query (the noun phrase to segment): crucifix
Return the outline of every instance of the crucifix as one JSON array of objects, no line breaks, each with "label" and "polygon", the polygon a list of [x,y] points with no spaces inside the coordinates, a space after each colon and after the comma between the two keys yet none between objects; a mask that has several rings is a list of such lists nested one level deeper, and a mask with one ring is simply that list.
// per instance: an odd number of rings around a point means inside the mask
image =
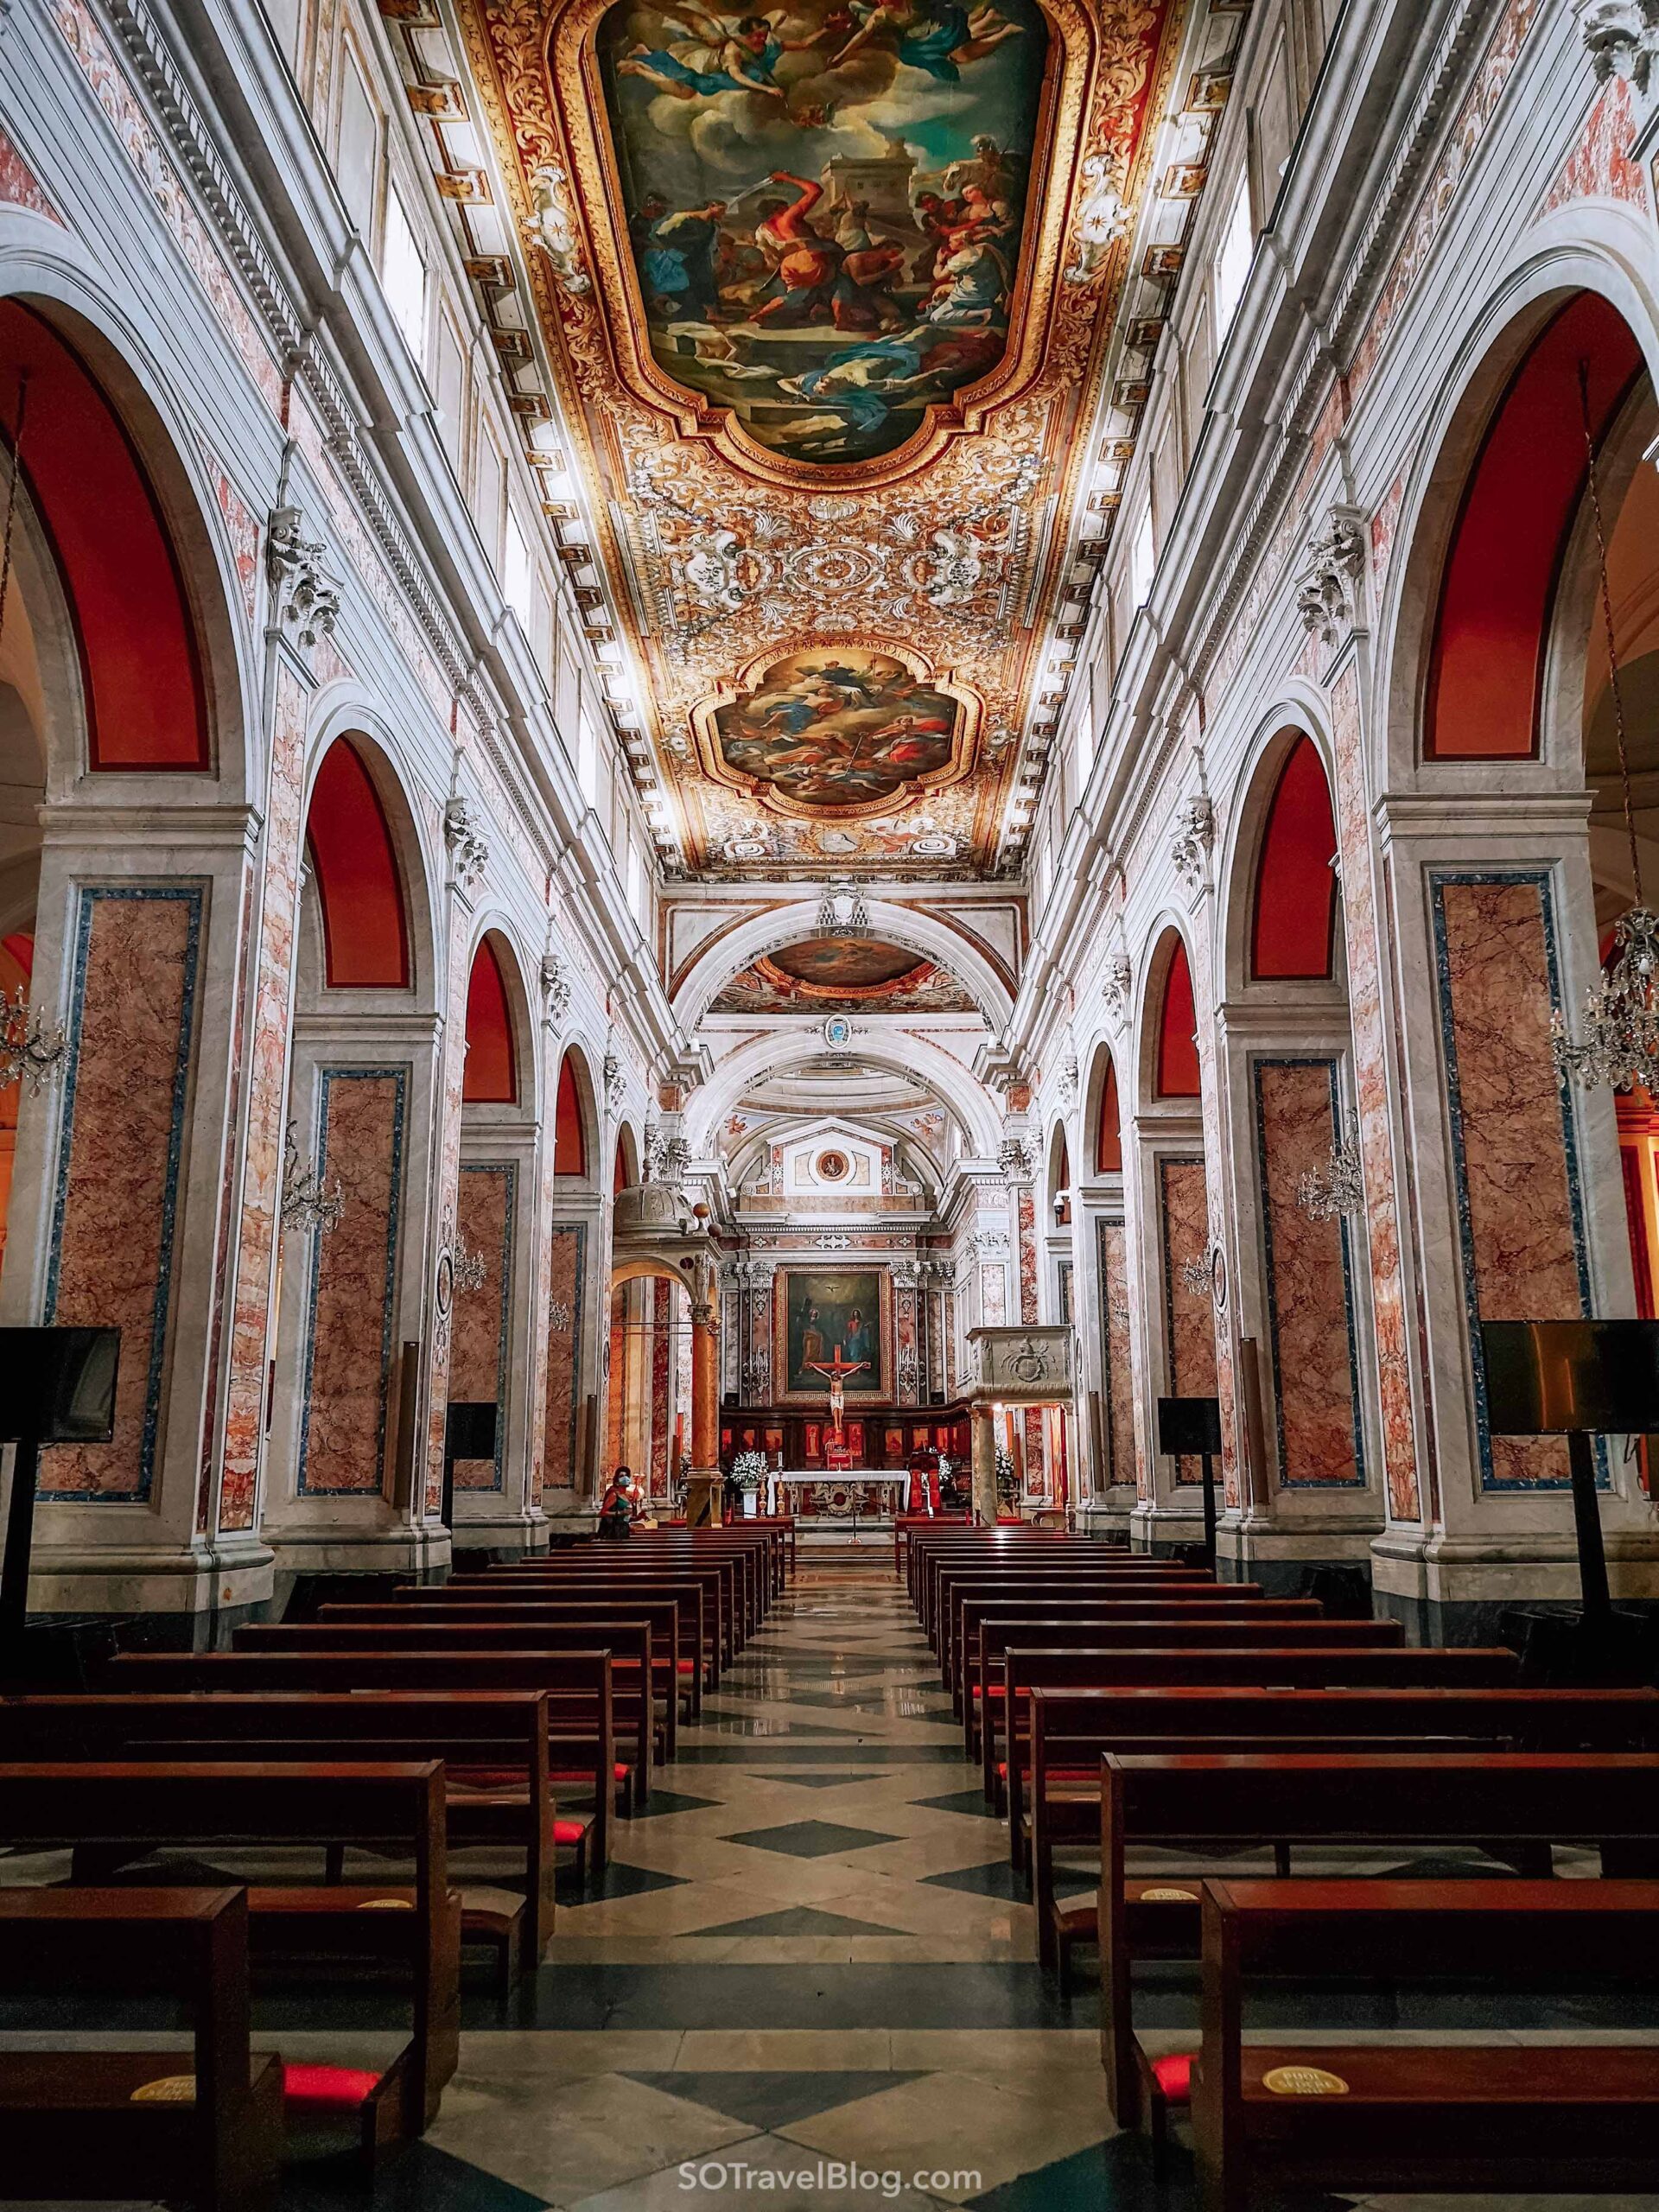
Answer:
[{"label": "crucifix", "polygon": [[837,1344],[833,1359],[828,1362],[814,1361],[804,1362],[805,1368],[830,1378],[830,1404],[832,1433],[838,1446],[842,1439],[845,1378],[868,1367],[868,1361],[847,1361],[842,1358],[841,1344]]}]

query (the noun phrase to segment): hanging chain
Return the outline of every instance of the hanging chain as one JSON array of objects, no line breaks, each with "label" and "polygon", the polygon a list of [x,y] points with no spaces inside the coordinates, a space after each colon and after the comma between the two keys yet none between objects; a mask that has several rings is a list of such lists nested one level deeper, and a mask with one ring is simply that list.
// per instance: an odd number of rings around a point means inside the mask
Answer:
[{"label": "hanging chain", "polygon": [[1625,722],[1616,643],[1606,543],[1589,407],[1587,363],[1580,361],[1579,383],[1589,490],[1598,554],[1600,600],[1605,631],[1621,785],[1624,819],[1630,850],[1635,906],[1644,906],[1637,835],[1636,830]]},{"label": "hanging chain", "polygon": [[16,429],[11,442],[12,464],[8,490],[3,546],[0,550],[0,636],[3,636],[13,560],[13,544],[18,489],[22,463],[22,444],[29,382],[27,372],[19,377]]}]

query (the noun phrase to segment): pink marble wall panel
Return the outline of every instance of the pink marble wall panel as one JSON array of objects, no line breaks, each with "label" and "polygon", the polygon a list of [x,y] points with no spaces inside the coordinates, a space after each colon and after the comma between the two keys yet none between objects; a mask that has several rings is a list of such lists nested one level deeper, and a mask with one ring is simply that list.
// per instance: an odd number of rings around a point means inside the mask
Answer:
[{"label": "pink marble wall panel", "polygon": [[453,1474],[455,1489],[499,1491],[503,1485],[508,1329],[512,1292],[516,1172],[513,1163],[467,1163],[460,1169],[456,1217],[459,1239],[484,1263],[484,1279],[477,1287],[455,1290],[448,1397],[452,1402],[495,1402],[498,1411],[497,1448],[493,1460],[456,1460]]},{"label": "pink marble wall panel", "polygon": [[919,1366],[918,1357],[918,1332],[917,1294],[913,1288],[899,1286],[894,1294],[895,1363],[895,1402],[909,1406],[919,1402]]},{"label": "pink marble wall panel", "polygon": [[[689,1459],[690,1435],[690,1416],[692,1386],[692,1342],[689,1322],[689,1302],[677,1298],[673,1302],[674,1317],[679,1324],[672,1335],[673,1383],[671,1404],[674,1419],[681,1423],[682,1455]],[[679,1469],[677,1462],[671,1466],[671,1484],[678,1483]]]},{"label": "pink marble wall panel", "polygon": [[168,1349],[186,1109],[194,1042],[203,893],[182,889],[91,888],[81,891],[76,927],[71,1038],[44,1308],[48,1324],[118,1326],[122,1332],[115,1427],[109,1445],[51,1447],[42,1453],[38,1495],[59,1501],[148,1500],[158,1465],[164,1359]]},{"label": "pink marble wall panel", "polygon": [[262,855],[263,893],[259,918],[248,1084],[246,1142],[235,1262],[219,1523],[225,1531],[245,1531],[254,1527],[273,1316],[273,1269],[278,1231],[276,1217],[288,1077],[287,1060],[302,843],[302,804],[306,706],[304,694],[291,669],[279,667]]},{"label": "pink marble wall panel", "polygon": [[346,1205],[332,1233],[314,1239],[299,1462],[299,1490],[302,1496],[373,1494],[384,1487],[387,1407],[404,1176],[407,1068],[334,1068],[322,1070],[320,1159],[325,1185],[338,1183]]},{"label": "pink marble wall panel", "polygon": [[[436,1188],[437,1217],[452,1221],[459,1173],[465,1051],[465,1011],[471,957],[466,931],[456,926],[451,932],[449,976],[445,1002],[451,1014],[442,1027],[439,1068]],[[442,1510],[443,1456],[452,1331],[448,1318],[436,1314],[430,1342],[430,1402],[424,1500],[425,1516],[435,1517]]]},{"label": "pink marble wall panel", "polygon": [[227,1108],[218,1205],[214,1224],[207,1383],[200,1434],[194,1522],[198,1535],[206,1535],[212,1521],[215,1426],[229,1311],[226,1292],[235,1255],[232,1230],[238,1164],[237,1128],[239,1121],[244,1074],[245,1013],[251,981],[248,955],[255,908],[256,882],[251,870],[245,877],[235,950],[235,999],[230,1029],[230,1055],[226,1084]]},{"label": "pink marble wall panel", "polygon": [[1145,1471],[1140,1466],[1135,1446],[1127,1229],[1122,1222],[1102,1221],[1097,1224],[1104,1423],[1104,1440],[1109,1459],[1100,1485],[1135,1484],[1138,1497],[1151,1495]]},{"label": "pink marble wall panel", "polygon": [[28,208],[61,225],[62,219],[9,135],[0,129],[0,200]]},{"label": "pink marble wall panel", "polygon": [[[1204,1261],[1210,1246],[1205,1169],[1202,1158],[1166,1157],[1158,1161],[1160,1213],[1163,1253],[1167,1367],[1170,1395],[1217,1395],[1214,1303],[1208,1287],[1190,1288],[1182,1275],[1190,1262]],[[1196,1459],[1178,1462],[1177,1481],[1185,1484],[1200,1483],[1203,1472]]]},{"label": "pink marble wall panel", "polygon": [[581,1342],[585,1285],[586,1224],[554,1225],[548,1233],[550,1313],[547,1344],[543,1472],[544,1488],[571,1489],[575,1484],[578,1433],[577,1349]]},{"label": "pink marble wall panel", "polygon": [[956,1386],[956,1348],[957,1303],[955,1291],[947,1289],[944,1296],[944,1342],[942,1345],[944,1383],[947,1402],[955,1395]]},{"label": "pink marble wall panel", "polygon": [[[1034,1192],[1029,1185],[1020,1186],[1016,1211],[1020,1321],[1036,1323],[1039,1317],[1039,1257],[1037,1247]],[[1049,1494],[1043,1416],[1039,1408],[1027,1408],[1023,1416],[1025,1472],[1027,1490],[1034,1496],[1046,1497]]]},{"label": "pink marble wall panel", "polygon": [[1002,1325],[1006,1320],[1006,1275],[1004,1268],[997,1262],[984,1262],[981,1268],[981,1311],[983,1325]]},{"label": "pink marble wall panel", "polygon": [[1591,110],[1579,141],[1563,165],[1538,212],[1541,217],[1575,200],[1595,197],[1619,200],[1645,212],[1646,195],[1641,168],[1630,158],[1629,149],[1635,134],[1629,84],[1618,74],[1611,76]]},{"label": "pink marble wall panel", "polygon": [[1386,1488],[1391,1519],[1412,1522],[1421,1518],[1421,1504],[1409,1346],[1412,1332],[1402,1253],[1402,1211],[1395,1170],[1386,1009],[1382,994],[1382,917],[1376,902],[1370,845],[1370,797],[1363,755],[1357,678],[1351,665],[1344,668],[1332,691],[1335,810],[1338,836],[1354,1073],[1365,1191],[1370,1303]]},{"label": "pink marble wall panel", "polygon": [[[1550,1046],[1548,1020],[1556,999],[1547,880],[1541,874],[1462,875],[1447,873],[1432,876],[1442,1039],[1450,1097],[1453,1161],[1466,1300],[1472,1332],[1476,1319],[1576,1319],[1588,1304],[1569,1124]],[[1482,1437],[1484,1480],[1505,1486],[1567,1478],[1567,1447],[1560,1440]]]},{"label": "pink marble wall panel", "polygon": [[671,1357],[671,1286],[665,1279],[653,1278],[650,1284],[651,1337],[650,1445],[649,1474],[652,1495],[663,1495],[666,1489],[669,1470],[669,1415]]},{"label": "pink marble wall panel", "polygon": [[1363,1480],[1363,1446],[1358,1427],[1344,1221],[1312,1221],[1296,1202],[1301,1176],[1325,1166],[1338,1132],[1332,1060],[1257,1061],[1254,1069],[1262,1206],[1267,1243],[1269,1325],[1280,1482],[1289,1486],[1355,1485]]}]

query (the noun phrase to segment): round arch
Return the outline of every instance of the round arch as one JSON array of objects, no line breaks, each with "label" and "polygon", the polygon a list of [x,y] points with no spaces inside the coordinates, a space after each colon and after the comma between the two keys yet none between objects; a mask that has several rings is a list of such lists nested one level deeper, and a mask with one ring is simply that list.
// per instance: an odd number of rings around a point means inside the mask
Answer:
[{"label": "round arch", "polygon": [[[1316,717],[1291,703],[1262,720],[1243,772],[1230,845],[1218,875],[1224,887],[1220,925],[1229,997],[1263,982],[1303,996],[1338,987],[1344,972],[1344,933],[1334,783],[1329,746]],[[1264,942],[1264,921],[1280,925]]]},{"label": "round arch", "polygon": [[637,1185],[640,1179],[639,1146],[631,1122],[625,1119],[619,1124],[613,1161],[612,1195],[615,1196],[624,1189]]},{"label": "round arch", "polygon": [[[1142,989],[1134,1028],[1136,1108],[1196,1106],[1201,1096],[1201,1078],[1195,1039],[1197,1020],[1191,956],[1185,931],[1174,917],[1165,917],[1149,935],[1150,955],[1144,963]],[[1191,1087],[1169,1088],[1173,1082]]]},{"label": "round arch", "polygon": [[[463,1082],[463,1103],[513,1106],[529,1119],[536,1116],[538,1091],[535,1030],[521,956],[500,916],[486,916],[474,938],[469,972],[467,1009],[467,1055]],[[482,1052],[487,1063],[491,1079],[481,1083],[482,1067],[474,1070],[474,1055]]]},{"label": "round arch", "polygon": [[[421,815],[391,732],[355,685],[341,685],[321,696],[308,745],[303,810],[308,852],[311,852],[312,813],[321,782],[338,745],[346,743],[358,765],[386,839],[385,853],[375,853],[374,888],[383,902],[392,892],[380,863],[389,855],[401,905],[406,952],[406,979],[402,986],[369,986],[383,995],[399,987],[424,1010],[436,1011],[442,925],[437,904],[437,877],[421,827]],[[322,874],[314,864],[302,902],[302,979],[323,988],[329,974]],[[347,788],[360,790],[354,778]]]},{"label": "round arch", "polygon": [[[1610,206],[1578,203],[1532,226],[1517,263],[1496,283],[1481,310],[1470,320],[1427,413],[1422,440],[1404,485],[1390,558],[1382,577],[1377,613],[1378,728],[1387,756],[1377,770],[1385,781],[1404,786],[1420,782],[1426,771],[1441,779],[1467,763],[1422,760],[1420,742],[1436,626],[1423,601],[1423,576],[1440,578],[1471,474],[1502,396],[1528,353],[1558,310],[1577,294],[1595,295],[1626,323],[1650,379],[1659,356],[1659,304],[1632,275],[1647,257],[1642,229],[1630,212]],[[1571,783],[1577,764],[1560,764],[1546,750],[1541,763],[1531,754],[1507,764],[1536,779],[1540,765]],[[1477,761],[1489,784],[1504,761]]]},{"label": "round arch", "polygon": [[[675,1014],[689,1032],[696,1027],[721,990],[753,961],[814,934],[815,908],[802,905],[759,915],[721,936],[696,955],[674,994]],[[1008,985],[991,961],[957,931],[921,912],[876,898],[866,901],[872,936],[911,950],[954,976],[971,995],[994,1027],[1005,1026],[1013,1001]]]},{"label": "round arch", "polygon": [[584,1047],[574,1041],[565,1046],[560,1060],[554,1093],[554,1174],[559,1179],[592,1183],[599,1171],[601,1125],[593,1077]]},{"label": "round arch", "polygon": [[[210,782],[217,799],[234,803],[258,787],[260,652],[228,524],[194,431],[176,404],[177,378],[161,365],[171,336],[157,321],[142,328],[129,304],[113,300],[67,232],[29,209],[0,206],[0,311],[29,315],[78,365],[107,410],[111,454],[124,453],[134,498],[128,514],[142,537],[141,499],[151,507],[151,547],[160,549],[150,582],[163,629],[177,639],[180,620],[188,630],[200,702],[200,740],[186,760],[170,742],[171,760],[110,760],[130,794],[170,803]],[[92,549],[104,570],[116,559],[119,584],[109,622],[94,622],[105,644],[118,644],[130,666],[134,652],[130,556],[95,527]],[[86,767],[84,721],[78,704],[73,734],[48,747],[48,795],[70,798]],[[25,427],[24,474],[29,477],[31,442],[44,421],[44,383],[32,379],[30,407],[35,428]],[[0,406],[10,439],[16,391],[10,370],[0,379]],[[144,707],[144,678],[124,687],[123,709]],[[61,542],[54,565],[76,550]],[[95,503],[91,520],[101,525],[104,512]],[[37,486],[50,509],[51,488]]]},{"label": "round arch", "polygon": [[1122,1103],[1116,1056],[1109,1042],[1103,1038],[1095,1046],[1082,1096],[1082,1115],[1078,1141],[1079,1172],[1086,1180],[1122,1173]]},{"label": "round arch", "polygon": [[[970,1138],[976,1158],[995,1158],[1001,1135],[1001,1116],[994,1100],[955,1058],[922,1036],[909,1032],[890,1042],[874,1031],[858,1040],[859,1058],[879,1066],[921,1077],[950,1109]],[[715,1135],[745,1091],[768,1074],[782,1057],[799,1058],[800,1033],[767,1033],[722,1058],[714,1077],[694,1094],[686,1113],[686,1132],[693,1158],[707,1158],[713,1153]]]}]

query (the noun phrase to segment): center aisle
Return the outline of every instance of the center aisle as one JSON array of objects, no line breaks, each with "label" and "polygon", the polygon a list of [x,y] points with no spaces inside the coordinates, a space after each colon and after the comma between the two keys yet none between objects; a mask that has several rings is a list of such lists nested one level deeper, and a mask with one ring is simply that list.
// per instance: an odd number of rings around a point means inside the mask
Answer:
[{"label": "center aisle", "polygon": [[1108,2149],[1093,1989],[1082,1974],[1069,2007],[1041,1982],[1029,1910],[1015,1904],[1003,1828],[988,1817],[933,1662],[893,1573],[890,1538],[802,1554],[798,1573],[654,1785],[649,1815],[619,1824],[616,1860],[592,1901],[562,1904],[548,1962],[523,2003],[535,2026],[472,2030],[428,2146],[458,2162],[444,2194],[450,2212],[524,2212],[550,2203],[576,2212],[656,2212],[662,2207],[991,2204],[1000,2212],[1061,2212],[1140,2197],[1141,2145],[1124,2139]]}]

